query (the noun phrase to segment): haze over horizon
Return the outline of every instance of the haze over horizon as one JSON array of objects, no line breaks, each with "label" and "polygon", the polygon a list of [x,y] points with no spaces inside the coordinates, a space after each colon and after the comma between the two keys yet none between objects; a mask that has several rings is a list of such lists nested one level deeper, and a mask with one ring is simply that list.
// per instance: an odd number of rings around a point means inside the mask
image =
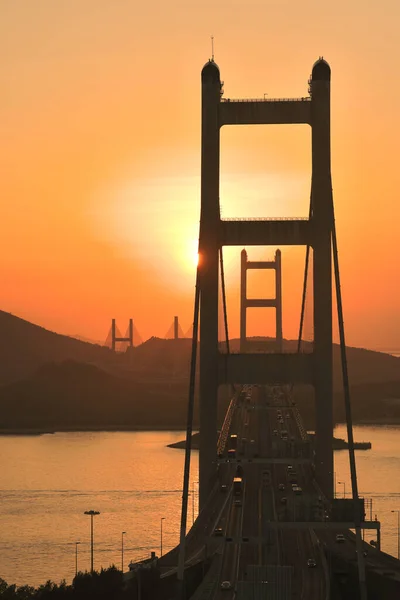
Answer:
[{"label": "haze over horizon", "polygon": [[[400,56],[397,26],[400,9],[394,0],[349,3],[329,0],[321,11],[315,0],[306,0],[300,4],[282,0],[263,3],[259,0],[191,3],[153,1],[145,5],[124,0],[75,0],[63,5],[46,0],[35,3],[4,1],[0,8],[2,104],[0,109],[5,141],[1,147],[4,249],[0,259],[3,281],[2,309],[57,332],[104,340],[113,316],[122,331],[132,316],[143,338],[164,335],[177,313],[185,331],[191,324],[200,200],[200,70],[211,54],[210,35],[215,36],[215,58],[225,82],[225,97],[294,97],[307,95],[307,79],[315,60],[322,54],[332,67],[332,168],[347,340],[348,345],[394,349],[400,347],[400,325],[398,235],[400,174],[397,163],[397,142],[400,132],[398,105],[400,82],[395,76]],[[310,188],[310,130],[303,126],[222,129],[221,200],[223,217],[307,216]],[[285,338],[297,336],[304,249],[283,249]],[[240,248],[225,251],[231,337],[239,335],[238,300]],[[268,333],[257,329],[255,316],[250,317],[249,335]],[[261,294],[262,282],[257,276],[251,284],[254,295]],[[249,249],[249,258],[261,253]],[[272,248],[260,254],[270,257]]]}]

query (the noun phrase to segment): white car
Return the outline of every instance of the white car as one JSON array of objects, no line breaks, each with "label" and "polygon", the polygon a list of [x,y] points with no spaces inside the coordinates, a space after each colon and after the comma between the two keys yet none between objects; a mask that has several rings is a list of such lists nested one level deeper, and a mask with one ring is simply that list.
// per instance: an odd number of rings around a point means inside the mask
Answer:
[{"label": "white car", "polygon": [[223,581],[221,584],[221,590],[223,591],[227,591],[232,589],[232,585],[230,581]]},{"label": "white car", "polygon": [[316,560],[313,558],[309,558],[307,561],[307,567],[310,568],[315,568],[317,565]]}]

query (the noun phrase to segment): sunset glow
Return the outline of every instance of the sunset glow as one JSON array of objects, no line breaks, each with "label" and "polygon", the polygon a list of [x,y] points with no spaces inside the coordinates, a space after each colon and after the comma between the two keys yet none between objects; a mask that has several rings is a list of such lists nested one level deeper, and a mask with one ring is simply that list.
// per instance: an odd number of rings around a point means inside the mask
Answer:
[{"label": "sunset glow", "polygon": [[[235,1],[230,9],[230,27],[226,29],[226,3],[213,5],[211,25],[207,5],[156,2],[146,5],[118,2],[118,9],[106,2],[67,3],[61,7],[50,0],[44,0],[40,12],[32,2],[24,5],[24,20],[17,3],[6,2],[1,9],[2,71],[7,91],[1,110],[5,129],[2,150],[3,242],[8,251],[1,254],[1,267],[5,283],[2,308],[57,331],[102,339],[111,314],[135,318],[144,337],[161,333],[174,314],[179,313],[185,322],[191,319],[200,205],[200,70],[210,54],[209,33],[213,29],[217,59],[225,85],[224,98],[307,96],[307,80],[314,60],[323,53],[332,65],[332,170],[348,340],[351,344],[374,347],[396,346],[400,325],[398,275],[397,223],[399,219],[397,148],[400,126],[396,100],[400,83],[393,75],[400,57],[395,19],[382,18],[384,14],[398,15],[398,4],[391,0],[378,4],[328,2],[325,17],[312,2],[294,4],[289,17],[284,2],[266,6],[256,0],[246,2],[246,12]],[[310,188],[310,129],[305,126],[223,128],[221,135],[221,208],[223,217],[307,216]],[[286,290],[285,335],[296,336],[298,313],[291,300],[298,292],[291,283],[302,278],[289,263],[283,265]],[[239,247],[232,256],[232,295],[238,284]],[[232,335],[238,334],[239,318],[235,303],[230,310]],[[390,81],[390,94],[385,94],[376,82]],[[275,25],[283,19],[286,25],[284,38]],[[374,23],[374,36],[368,35],[367,23]],[[379,245],[379,252],[371,252],[371,239]]]}]

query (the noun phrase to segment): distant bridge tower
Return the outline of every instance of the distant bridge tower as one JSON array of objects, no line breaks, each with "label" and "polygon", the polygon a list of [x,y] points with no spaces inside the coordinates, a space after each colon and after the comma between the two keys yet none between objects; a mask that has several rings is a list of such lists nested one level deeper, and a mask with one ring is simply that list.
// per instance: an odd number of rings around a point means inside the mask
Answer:
[{"label": "distant bridge tower", "polygon": [[[200,284],[200,450],[199,454],[200,508],[204,506],[214,484],[216,473],[217,411],[218,389],[220,384],[248,383],[261,384],[276,383],[287,384],[294,383],[311,384],[315,391],[316,429],[316,478],[327,497],[333,498],[332,340],[332,286],[331,263],[332,257],[331,236],[333,223],[330,145],[330,85],[331,71],[328,63],[321,58],[313,66],[310,84],[310,96],[306,98],[280,100],[221,101],[222,87],[219,68],[212,59],[202,69],[201,184],[201,206],[199,252]],[[250,246],[309,245],[313,251],[313,307],[314,342],[312,354],[255,353],[221,354],[218,349],[219,251],[224,246]],[[223,125],[290,124],[308,123],[312,129],[311,219],[273,220],[221,220],[219,199],[220,130]]]},{"label": "distant bridge tower", "polygon": [[173,321],[165,335],[165,339],[172,339],[176,340],[181,339],[186,337],[179,322],[179,318],[178,316],[174,316]]},{"label": "distant bridge tower", "polygon": [[179,338],[179,323],[178,316],[174,316],[174,338],[175,340]]},{"label": "distant bridge tower", "polygon": [[129,321],[128,335],[124,337],[117,337],[116,319],[112,319],[111,336],[112,350],[115,351],[117,342],[128,342],[130,347],[133,347],[133,320],[132,317]]},{"label": "distant bridge tower", "polygon": [[[282,321],[282,284],[281,261],[281,251],[278,249],[275,254],[275,260],[271,261],[248,261],[246,249],[243,249],[241,253],[241,280],[240,303],[240,351],[245,353],[248,348],[247,337],[247,308],[255,307],[264,308],[275,308],[276,320],[275,336],[276,340],[276,352],[282,352],[283,346]],[[275,298],[269,299],[247,298],[247,269],[271,269],[275,271]]]}]

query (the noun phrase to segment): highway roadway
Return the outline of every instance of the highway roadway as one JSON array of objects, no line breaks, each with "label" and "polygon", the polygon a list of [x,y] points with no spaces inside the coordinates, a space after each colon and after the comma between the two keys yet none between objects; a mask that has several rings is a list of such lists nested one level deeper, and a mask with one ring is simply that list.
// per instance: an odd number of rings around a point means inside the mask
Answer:
[{"label": "highway roadway", "polygon": [[[187,536],[186,553],[186,566],[212,556],[211,566],[192,600],[241,600],[270,597],[276,600],[326,600],[329,596],[330,565],[325,558],[326,550],[329,556],[336,554],[349,563],[356,563],[355,537],[349,530],[329,529],[329,507],[315,481],[310,446],[295,405],[288,388],[275,386],[244,386],[233,411],[225,448],[218,457],[218,473],[214,488],[207,504]],[[386,575],[391,571],[394,578],[400,577],[397,560],[381,553],[367,544],[363,545],[367,569]],[[177,548],[161,559],[162,572],[166,575],[177,568]],[[234,477],[242,477],[241,491],[233,488]],[[338,544],[335,536],[339,533],[343,533],[344,541]],[[305,522],[315,523],[314,528],[307,528]]]},{"label": "highway roadway", "polygon": [[[318,491],[313,483],[311,462],[301,463],[304,446],[290,395],[279,387],[253,386],[244,389],[236,408],[236,413],[232,419],[230,434],[236,434],[238,439],[235,458],[229,453],[230,441],[220,463],[220,475],[229,470],[230,476],[243,475],[243,488],[240,495],[235,495],[231,486],[226,511],[222,514],[214,536],[219,539],[222,552],[221,568],[213,597],[219,599],[247,598],[246,590],[258,588],[264,591],[266,586],[273,588],[274,597],[286,600],[290,598],[324,600],[327,596],[327,566],[324,562],[323,546],[313,531],[306,529],[279,529],[271,526],[271,522],[305,520],[318,508]],[[302,490],[293,491],[291,483],[296,483]],[[315,560],[315,567],[307,565],[309,559]],[[277,465],[276,459],[283,461]]]}]

